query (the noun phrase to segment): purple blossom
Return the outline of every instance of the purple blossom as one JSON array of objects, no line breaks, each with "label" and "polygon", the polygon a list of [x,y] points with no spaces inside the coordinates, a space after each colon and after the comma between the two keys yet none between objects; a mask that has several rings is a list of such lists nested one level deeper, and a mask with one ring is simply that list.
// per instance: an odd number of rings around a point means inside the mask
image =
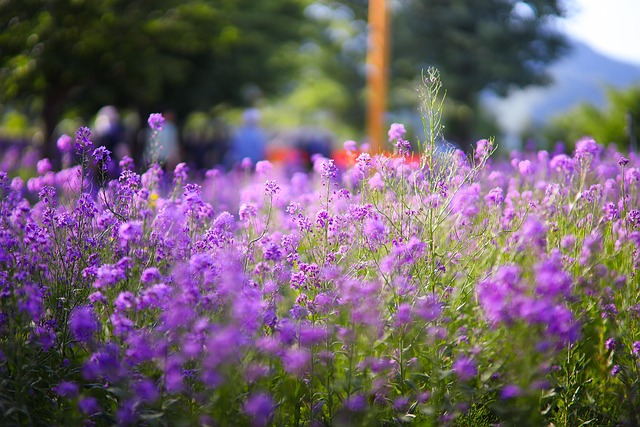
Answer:
[{"label": "purple blossom", "polygon": [[605,347],[608,351],[612,351],[617,349],[618,347],[618,342],[613,338],[608,338],[605,343]]},{"label": "purple blossom", "polygon": [[459,355],[454,361],[452,365],[452,369],[460,380],[464,382],[472,379],[478,374],[478,369],[475,361],[471,358],[467,356]]},{"label": "purple blossom", "polygon": [[323,180],[328,181],[332,179],[337,177],[338,171],[333,159],[327,159],[321,158],[323,159],[318,160],[319,164],[319,171],[321,176]]},{"label": "purple blossom", "polygon": [[256,162],[255,169],[257,174],[260,175],[264,176],[270,174],[273,170],[273,166],[271,162],[264,160]]},{"label": "purple blossom", "polygon": [[344,403],[345,408],[350,411],[355,412],[360,412],[366,409],[367,404],[365,396],[360,394],[356,394],[349,397]]},{"label": "purple blossom", "polygon": [[585,159],[596,158],[600,154],[601,148],[597,144],[595,140],[589,137],[585,137],[576,142],[576,147],[574,157],[579,160]]},{"label": "purple blossom", "polygon": [[94,336],[98,331],[100,326],[93,311],[92,307],[88,306],[79,306],[73,310],[69,319],[69,327],[72,334],[78,342],[87,343],[92,341]]},{"label": "purple blossom", "polygon": [[282,363],[284,368],[286,372],[293,374],[297,376],[301,376],[306,370],[310,361],[310,354],[307,350],[303,349],[297,349],[293,348],[286,351],[282,357]]},{"label": "purple blossom", "polygon": [[522,392],[519,386],[518,386],[514,384],[508,384],[502,389],[501,394],[501,398],[505,400],[514,398],[520,396]]},{"label": "purple blossom", "polygon": [[111,152],[104,147],[105,146],[100,146],[94,150],[92,155],[94,159],[94,165],[101,167],[103,171],[107,171],[111,160]]},{"label": "purple blossom", "polygon": [[411,144],[409,141],[399,138],[395,144],[394,144],[400,155],[404,156],[408,155],[411,151]]},{"label": "purple blossom", "polygon": [[129,242],[133,241],[137,241],[142,235],[142,223],[139,221],[129,221],[121,224],[118,230],[118,233],[120,240],[122,246],[126,246]]},{"label": "purple blossom", "polygon": [[37,170],[38,174],[43,175],[50,171],[51,171],[52,167],[50,160],[47,158],[46,158],[39,160],[37,163]]},{"label": "purple blossom", "polygon": [[72,146],[73,140],[69,135],[65,134],[63,134],[57,139],[56,144],[60,152],[64,154],[69,153],[70,153],[73,147]]},{"label": "purple blossom", "polygon": [[92,415],[96,413],[100,412],[101,409],[97,399],[92,397],[83,397],[78,401],[78,406],[81,412],[87,415]]},{"label": "purple blossom", "polygon": [[275,405],[273,400],[267,393],[256,393],[248,397],[244,405],[244,411],[252,421],[252,425],[256,427],[261,427],[266,426],[269,424],[275,409]]},{"label": "purple blossom", "polygon": [[500,186],[495,188],[491,189],[484,198],[485,202],[489,205],[496,206],[498,206],[504,201],[503,190]]},{"label": "purple blossom", "polygon": [[275,180],[267,180],[265,183],[265,194],[268,196],[272,197],[276,195],[280,192],[280,188]]},{"label": "purple blossom", "polygon": [[86,127],[80,127],[76,132],[75,150],[78,154],[83,153],[86,149],[86,151],[90,151],[93,147],[93,143],[90,139],[91,133],[90,129]]},{"label": "purple blossom", "polygon": [[151,113],[148,119],[148,124],[150,128],[154,131],[158,132],[162,130],[164,126],[165,122],[165,120],[162,114],[158,113]]},{"label": "purple blossom", "polygon": [[393,124],[392,123],[388,132],[389,142],[391,142],[394,140],[399,140],[405,135],[406,131],[404,124],[394,123]]},{"label": "purple blossom", "polygon": [[488,158],[491,153],[493,149],[493,144],[490,140],[482,139],[476,142],[475,155],[476,160],[481,161],[484,159]]},{"label": "purple blossom", "polygon": [[160,396],[160,394],[153,381],[148,379],[144,379],[136,382],[133,386],[133,390],[137,399],[142,402],[146,402],[151,403],[155,402]]},{"label": "purple blossom", "polygon": [[357,145],[355,141],[351,140],[348,140],[343,143],[343,147],[345,151],[350,152],[355,152],[357,149]]},{"label": "purple blossom", "polygon": [[79,388],[76,383],[63,381],[55,387],[54,391],[60,396],[65,397],[71,399],[77,397],[79,393]]},{"label": "purple blossom", "polygon": [[147,284],[160,280],[162,276],[161,275],[159,271],[156,267],[149,267],[144,270],[141,275],[141,282],[145,284]]}]

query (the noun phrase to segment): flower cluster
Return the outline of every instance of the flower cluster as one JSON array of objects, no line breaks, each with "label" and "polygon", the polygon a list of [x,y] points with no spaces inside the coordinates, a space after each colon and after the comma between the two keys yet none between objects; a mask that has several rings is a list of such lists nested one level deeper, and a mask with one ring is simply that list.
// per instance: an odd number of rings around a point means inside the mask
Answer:
[{"label": "flower cluster", "polygon": [[[0,171],[0,361],[3,420],[10,424],[301,425],[362,425],[415,423],[421,425],[509,425],[524,421],[533,425],[638,424],[637,372],[640,361],[638,281],[640,258],[640,157],[581,139],[574,153],[517,152],[507,161],[486,161],[493,151],[492,141],[478,141],[474,161],[460,152],[431,152],[425,163],[360,153],[351,170],[341,170],[330,158],[314,157],[315,173],[287,175],[268,162],[257,162],[255,170],[207,171],[199,181],[191,181],[185,163],[166,176],[158,164],[138,173],[130,158],[120,161],[119,177],[98,189],[84,185],[92,171],[79,166],[57,170],[48,159],[29,158],[32,176],[25,180],[10,171]],[[88,128],[76,132],[76,149],[100,168],[111,161],[105,147],[93,149]],[[404,126],[394,123],[388,133],[400,153],[409,154]],[[57,143],[64,154],[71,150],[71,137],[62,137]],[[162,115],[148,118],[153,131],[162,129]]]}]

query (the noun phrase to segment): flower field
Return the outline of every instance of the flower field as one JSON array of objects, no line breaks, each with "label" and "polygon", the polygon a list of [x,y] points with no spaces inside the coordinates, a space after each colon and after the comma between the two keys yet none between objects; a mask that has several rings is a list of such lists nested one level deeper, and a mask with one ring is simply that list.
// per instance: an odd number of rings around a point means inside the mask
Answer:
[{"label": "flower field", "polygon": [[[436,148],[431,138],[414,160],[402,126],[394,123],[388,135],[396,148],[395,156],[371,155],[347,143],[353,167],[339,171],[330,159],[315,158],[313,172],[286,175],[267,161],[229,172],[210,170],[203,179],[193,179],[184,163],[168,174],[155,164],[137,174],[130,159],[121,160],[119,178],[109,181],[103,173],[111,162],[108,151],[93,146],[88,128],[58,141],[68,166],[55,172],[47,159],[37,161],[37,175],[25,182],[9,167],[0,173],[0,419],[1,425],[334,426],[407,425],[433,426],[548,425],[639,425],[640,302],[637,271],[640,260],[640,157],[603,147],[587,137],[577,142],[575,153],[514,153],[510,161],[493,161],[491,141],[480,140],[473,155]],[[156,131],[163,123],[155,114],[150,124]]]}]

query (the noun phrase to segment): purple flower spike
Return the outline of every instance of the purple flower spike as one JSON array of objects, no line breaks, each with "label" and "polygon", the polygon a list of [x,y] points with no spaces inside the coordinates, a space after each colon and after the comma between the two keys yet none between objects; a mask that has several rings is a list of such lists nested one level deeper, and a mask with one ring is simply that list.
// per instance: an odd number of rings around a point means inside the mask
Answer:
[{"label": "purple flower spike", "polygon": [[165,120],[162,114],[158,113],[154,113],[149,116],[148,120],[148,124],[150,128],[154,131],[160,131],[164,128]]},{"label": "purple flower spike", "polygon": [[478,371],[475,361],[472,358],[464,356],[460,356],[453,362],[452,369],[456,374],[461,381],[466,381],[470,380],[476,376]]},{"label": "purple flower spike", "polygon": [[248,398],[244,406],[244,411],[252,420],[252,426],[259,427],[268,425],[274,411],[275,407],[273,400],[267,393],[259,393],[253,395]]},{"label": "purple flower spike", "polygon": [[394,140],[397,140],[402,138],[406,132],[406,130],[403,124],[395,123],[393,123],[390,127],[389,132],[388,130],[389,142],[390,142]]},{"label": "purple flower spike", "polygon": [[80,127],[76,132],[76,139],[75,146],[76,152],[80,153],[86,149],[90,151],[93,147],[93,143],[90,139],[91,133],[90,129],[86,127]]}]

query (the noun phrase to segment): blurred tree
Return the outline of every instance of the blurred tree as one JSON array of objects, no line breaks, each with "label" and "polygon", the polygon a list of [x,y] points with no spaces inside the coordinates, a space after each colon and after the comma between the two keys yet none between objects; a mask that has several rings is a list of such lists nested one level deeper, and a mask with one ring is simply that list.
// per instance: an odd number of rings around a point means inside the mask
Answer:
[{"label": "blurred tree", "polygon": [[[400,119],[406,119],[407,111],[414,111],[419,101],[416,92],[422,71],[433,65],[440,70],[447,95],[445,116],[445,137],[465,146],[495,125],[488,121],[487,115],[478,111],[478,97],[483,90],[490,90],[504,96],[511,88],[548,83],[546,65],[559,58],[568,48],[565,37],[553,29],[553,18],[564,16],[561,0],[387,0],[393,21],[391,27],[392,39],[389,108]],[[307,13],[322,25],[312,60],[307,61],[315,79],[328,78],[338,82],[350,98],[342,105],[340,117],[361,128],[364,121],[364,107],[367,0],[316,0]]]},{"label": "blurred tree", "polygon": [[608,101],[606,107],[600,109],[590,104],[583,104],[566,113],[555,118],[539,132],[545,140],[553,144],[559,142],[564,143],[567,150],[572,150],[576,141],[585,136],[589,136],[595,139],[598,143],[606,145],[614,142],[620,148],[624,147],[633,150],[637,150],[638,137],[640,137],[640,85],[626,89],[617,89],[610,87],[607,91],[607,97]]},{"label": "blurred tree", "polygon": [[222,101],[241,103],[248,87],[255,84],[262,93],[272,93],[291,76],[295,64],[294,57],[304,32],[303,12],[310,0],[154,0],[2,0],[0,7],[0,103],[11,103],[39,116],[44,124],[46,140],[45,155],[53,155],[51,137],[55,126],[64,113],[72,109],[86,117],[94,114],[101,106],[109,104],[136,109],[143,116],[167,104],[181,116],[192,110],[205,109]]},{"label": "blurred tree", "polygon": [[553,29],[553,19],[564,15],[561,0],[534,0],[528,1],[502,0],[399,0],[399,6],[393,16],[392,78],[395,85],[414,84],[421,70],[430,65],[440,69],[448,99],[452,105],[445,117],[446,137],[465,146],[472,142],[472,130],[477,120],[478,95],[484,90],[491,90],[500,95],[506,95],[511,88],[549,83],[549,77],[546,72],[546,65],[560,57],[566,50],[567,44],[563,35]]}]

